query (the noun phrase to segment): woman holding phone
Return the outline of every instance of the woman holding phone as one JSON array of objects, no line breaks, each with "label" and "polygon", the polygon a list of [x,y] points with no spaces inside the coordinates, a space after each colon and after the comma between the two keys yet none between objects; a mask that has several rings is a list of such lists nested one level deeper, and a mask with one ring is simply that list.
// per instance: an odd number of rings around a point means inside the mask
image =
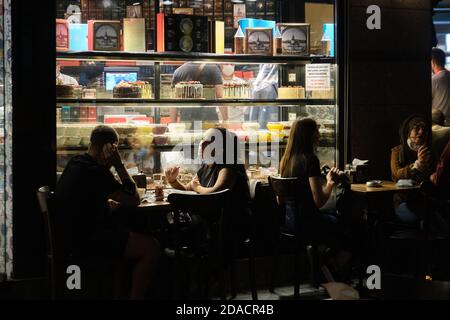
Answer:
[{"label": "woman holding phone", "polygon": [[[417,115],[413,115],[405,119],[399,130],[401,144],[392,149],[391,154],[391,167],[392,179],[396,182],[401,179],[410,179],[418,183],[428,180],[433,171],[433,158],[430,146],[431,130],[427,120],[421,116]],[[395,201],[396,213],[399,219],[403,222],[416,222],[418,218],[415,212],[419,212],[418,203],[413,199],[409,199],[403,196],[396,195],[394,199]]]}]

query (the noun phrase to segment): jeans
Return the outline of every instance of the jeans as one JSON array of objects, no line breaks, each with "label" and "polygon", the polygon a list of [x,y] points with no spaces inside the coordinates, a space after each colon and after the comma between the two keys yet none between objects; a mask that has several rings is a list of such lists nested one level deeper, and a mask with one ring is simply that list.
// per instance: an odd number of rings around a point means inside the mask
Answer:
[{"label": "jeans", "polygon": [[413,223],[419,220],[416,214],[409,209],[407,203],[403,201],[395,211],[396,215],[402,222],[409,223]]}]

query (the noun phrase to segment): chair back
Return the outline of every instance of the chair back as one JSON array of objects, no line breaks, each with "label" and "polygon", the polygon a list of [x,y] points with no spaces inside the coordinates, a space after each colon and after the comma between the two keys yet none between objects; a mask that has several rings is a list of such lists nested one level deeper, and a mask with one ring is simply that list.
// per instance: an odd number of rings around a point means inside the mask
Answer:
[{"label": "chair back", "polygon": [[178,257],[181,248],[180,237],[180,215],[184,213],[188,213],[191,215],[199,215],[210,231],[210,238],[211,242],[216,249],[216,253],[222,252],[223,248],[224,228],[223,218],[225,209],[229,200],[230,189],[227,189],[222,191],[208,194],[195,194],[173,193],[168,196],[168,202],[172,205],[174,212],[174,223],[176,236],[175,239],[175,253]]},{"label": "chair back", "polygon": [[37,197],[40,209],[43,219],[45,236],[46,240],[47,264],[47,271],[50,282],[51,298],[54,299],[55,297],[55,255],[54,250],[55,244],[53,230],[53,226],[52,213],[51,211],[54,194],[47,185],[42,187],[37,190]]},{"label": "chair back", "polygon": [[284,178],[269,176],[269,182],[276,196],[288,201],[296,201],[299,195],[300,185],[299,179],[297,177],[289,178]]},{"label": "chair back", "polygon": [[53,223],[50,211],[51,204],[50,203],[53,199],[54,194],[50,190],[49,186],[44,186],[39,188],[37,192],[37,197],[39,204],[40,210],[43,217],[44,226],[45,230],[45,234],[47,245],[47,253],[48,257],[53,257],[54,253],[54,242],[53,227]]},{"label": "chair back", "polygon": [[203,218],[209,220],[216,220],[220,218],[226,207],[231,190],[227,189],[225,190],[208,194],[195,194],[173,193],[168,196],[168,201],[173,207],[174,211],[200,215]]},{"label": "chair back", "polygon": [[312,200],[306,197],[307,193],[307,186],[303,185],[297,177],[287,178],[283,178],[270,176],[269,181],[275,196],[278,196],[279,212],[280,216],[278,217],[278,221],[283,224],[286,212],[286,202],[289,202],[294,210],[295,219],[295,223],[297,230],[300,226],[300,222],[303,217],[312,215],[314,206],[313,203],[307,202]]}]

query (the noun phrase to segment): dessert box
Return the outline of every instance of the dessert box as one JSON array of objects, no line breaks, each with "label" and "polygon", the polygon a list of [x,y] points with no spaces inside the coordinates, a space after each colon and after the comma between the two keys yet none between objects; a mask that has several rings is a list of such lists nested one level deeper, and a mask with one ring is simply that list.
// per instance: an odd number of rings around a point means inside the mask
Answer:
[{"label": "dessert box", "polygon": [[157,32],[158,36],[157,51],[160,52],[168,51],[185,52],[208,52],[209,48],[208,43],[208,18],[202,16],[180,15],[165,15],[162,13],[157,14],[158,23]]}]

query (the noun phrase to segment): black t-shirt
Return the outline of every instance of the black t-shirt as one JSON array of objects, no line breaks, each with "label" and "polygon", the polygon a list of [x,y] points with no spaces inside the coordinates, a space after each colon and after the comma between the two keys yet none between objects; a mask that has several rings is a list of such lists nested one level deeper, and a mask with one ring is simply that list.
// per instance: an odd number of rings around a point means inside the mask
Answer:
[{"label": "black t-shirt", "polygon": [[247,232],[249,227],[249,217],[248,206],[250,198],[250,193],[246,173],[244,168],[240,169],[238,165],[218,165],[216,164],[212,166],[203,165],[197,173],[201,187],[210,188],[214,186],[222,169],[228,169],[235,177],[235,183],[230,192],[230,200],[227,205],[224,220],[226,238],[235,236],[240,237],[244,236]]},{"label": "black t-shirt", "polygon": [[214,186],[218,178],[220,171],[225,168],[231,171],[231,172],[235,177],[236,180],[234,185],[231,190],[231,197],[233,200],[233,206],[240,208],[246,208],[250,197],[249,194],[249,187],[247,182],[245,170],[238,170],[236,166],[232,165],[216,165],[218,164],[212,166],[204,165],[198,170],[197,175],[199,179],[201,186],[206,188],[210,188]]},{"label": "black t-shirt", "polygon": [[57,239],[63,243],[63,247],[70,248],[82,248],[90,245],[90,241],[103,232],[107,232],[113,230],[113,224],[108,204],[108,200],[111,195],[122,188],[122,184],[119,183],[108,168],[99,164],[88,154],[76,156],[70,160],[61,176],[56,188],[56,196],[55,231]]},{"label": "black t-shirt", "polygon": [[311,203],[314,209],[317,209],[317,206],[315,205],[310,184],[309,182],[309,178],[314,177],[321,177],[320,162],[316,155],[312,154],[306,154],[294,165],[292,177],[297,177],[300,181],[302,187],[306,194],[307,199],[306,199],[305,203]]},{"label": "black t-shirt", "polygon": [[[206,85],[214,86],[223,84],[223,80],[221,72],[218,66],[213,64],[185,63],[176,70],[173,76],[172,85],[173,86],[180,82],[194,81],[198,81],[205,86]],[[180,111],[182,121],[216,121],[219,119],[215,108],[210,108],[196,107],[194,108],[182,108]]]}]

